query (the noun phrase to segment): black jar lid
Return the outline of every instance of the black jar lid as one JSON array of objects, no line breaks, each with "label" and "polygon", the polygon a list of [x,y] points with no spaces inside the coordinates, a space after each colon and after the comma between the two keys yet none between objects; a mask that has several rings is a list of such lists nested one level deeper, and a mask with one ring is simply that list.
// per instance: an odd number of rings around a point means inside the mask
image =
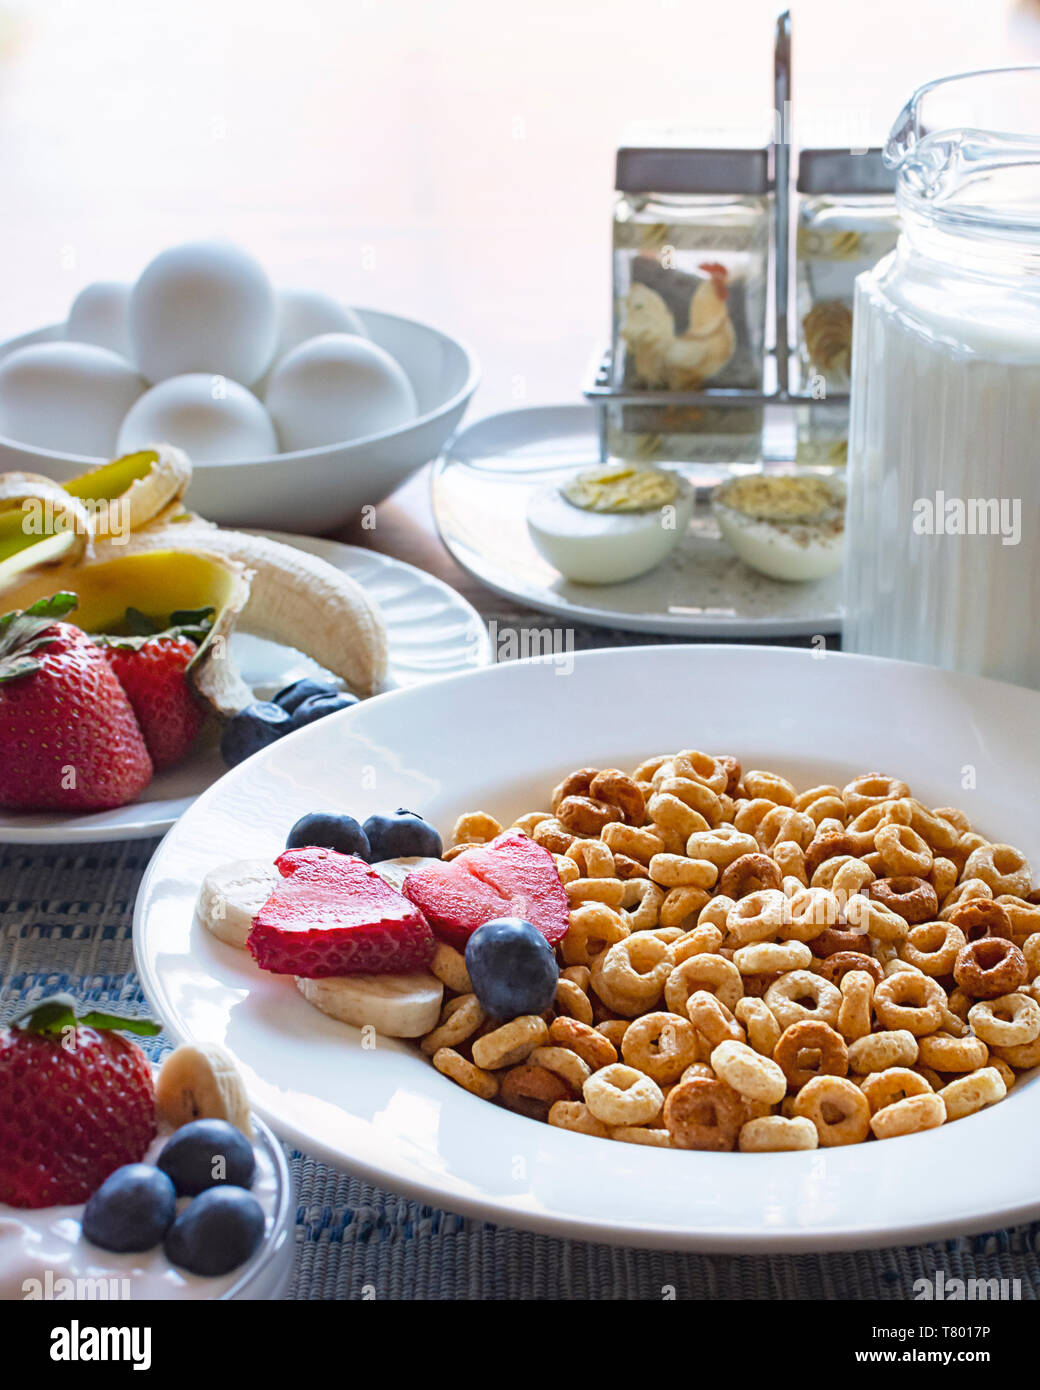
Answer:
[{"label": "black jar lid", "polygon": [[894,195],[897,174],[884,164],[881,148],[873,148],[854,153],[848,149],[828,149],[818,148],[801,150],[799,157],[797,191],[809,195]]}]

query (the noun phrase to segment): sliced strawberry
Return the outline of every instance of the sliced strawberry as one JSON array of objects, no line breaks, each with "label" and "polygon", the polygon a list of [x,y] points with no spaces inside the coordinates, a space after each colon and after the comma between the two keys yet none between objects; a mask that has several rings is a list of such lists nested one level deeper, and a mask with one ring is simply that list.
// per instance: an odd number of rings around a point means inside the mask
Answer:
[{"label": "sliced strawberry", "polygon": [[358,858],[323,849],[305,848],[284,852],[275,863],[283,879],[255,918],[246,944],[260,967],[271,972],[311,978],[349,975],[406,973],[426,968],[436,946],[430,927],[413,904],[389,887],[369,865]]},{"label": "sliced strawberry", "polygon": [[437,936],[463,952],[471,932],[487,921],[513,915],[532,923],[553,946],[566,934],[569,924],[568,900],[551,854],[520,831],[508,831],[484,847],[464,852],[449,863],[428,866],[408,876],[403,887],[404,894],[421,909]]}]

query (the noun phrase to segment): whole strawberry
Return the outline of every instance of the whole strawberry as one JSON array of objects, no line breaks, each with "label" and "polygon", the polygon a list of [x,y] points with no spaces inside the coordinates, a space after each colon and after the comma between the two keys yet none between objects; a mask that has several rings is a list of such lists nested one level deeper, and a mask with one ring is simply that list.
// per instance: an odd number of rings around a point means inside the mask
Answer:
[{"label": "whole strawberry", "polygon": [[76,811],[115,808],[134,800],[151,780],[153,767],[131,704],[103,655],[84,632],[61,619],[76,608],[76,596],[64,592],[0,619],[0,806],[13,810]]},{"label": "whole strawberry", "polygon": [[158,1033],[157,1024],[91,1012],[77,1019],[72,997],[58,994],[39,1002],[11,1026],[0,1029],[0,1203],[16,1207],[33,1208],[83,1203],[117,1167],[142,1160],[156,1133],[154,1088],[148,1059],[137,1045],[112,1030],[116,1028],[144,1034]]},{"label": "whole strawberry", "polygon": [[206,718],[205,708],[195,697],[186,676],[187,669],[198,649],[198,643],[185,633],[172,629],[166,632],[135,638],[105,637],[102,641],[102,650],[128,698],[136,716],[155,769],[160,770],[181,761],[188,753]]}]

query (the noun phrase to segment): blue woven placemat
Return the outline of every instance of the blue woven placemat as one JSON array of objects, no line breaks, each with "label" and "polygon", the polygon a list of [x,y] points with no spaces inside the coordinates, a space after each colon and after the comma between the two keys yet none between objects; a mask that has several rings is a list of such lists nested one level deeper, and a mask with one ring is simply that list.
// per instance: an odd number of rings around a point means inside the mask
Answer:
[{"label": "blue woven placemat", "polygon": [[[944,1271],[947,1279],[1019,1279],[1023,1299],[1037,1298],[1040,1224],[929,1246],[813,1256],[727,1257],[626,1249],[552,1239],[449,1214],[378,1189],[294,1151],[290,1155],[297,1186],[297,1262],[291,1296],[300,1299],[350,1298],[581,1299],[906,1299],[914,1297],[914,1281]],[[157,841],[77,849],[0,846],[0,1023],[25,1001],[58,989],[130,1013],[149,1011],[132,963],[131,918],[138,885]],[[143,1044],[157,1057],[170,1045],[162,1036]]]}]

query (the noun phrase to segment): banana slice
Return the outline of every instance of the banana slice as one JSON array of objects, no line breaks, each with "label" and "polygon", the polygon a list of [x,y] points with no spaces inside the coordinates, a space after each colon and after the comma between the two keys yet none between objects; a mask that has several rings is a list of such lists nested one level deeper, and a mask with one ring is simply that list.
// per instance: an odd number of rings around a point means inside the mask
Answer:
[{"label": "banana slice", "polygon": [[371,866],[387,884],[398,892],[402,891],[403,884],[408,875],[417,870],[435,864],[440,864],[441,860],[420,856],[400,857],[375,863]]},{"label": "banana slice", "polygon": [[160,1117],[176,1128],[200,1118],[223,1119],[236,1126],[248,1137],[252,1135],[249,1103],[243,1083],[233,1060],[225,1050],[216,1044],[184,1044],[175,1049],[162,1063],[156,1082],[156,1103]]},{"label": "banana slice", "polygon": [[270,862],[258,860],[239,860],[213,869],[204,877],[197,905],[197,915],[206,929],[228,945],[243,949],[252,926],[253,919],[270,896],[279,880],[279,874]]},{"label": "banana slice", "polygon": [[298,977],[296,983],[303,996],[321,1011],[338,1020],[359,1027],[369,1026],[385,1036],[407,1038],[420,1036],[432,1030],[439,1020],[443,989],[442,983],[426,971],[399,975],[362,975],[314,979]]}]

